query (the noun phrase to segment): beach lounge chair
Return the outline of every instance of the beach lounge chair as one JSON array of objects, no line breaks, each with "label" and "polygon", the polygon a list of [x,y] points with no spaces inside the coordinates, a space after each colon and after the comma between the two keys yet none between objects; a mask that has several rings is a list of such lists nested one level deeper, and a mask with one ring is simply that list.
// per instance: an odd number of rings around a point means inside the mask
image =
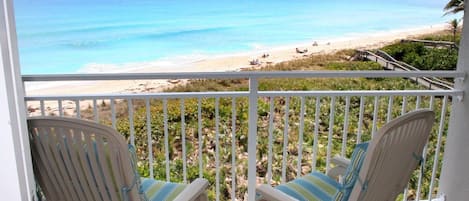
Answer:
[{"label": "beach lounge chair", "polygon": [[307,53],[308,51],[308,49],[305,49],[301,50],[298,48],[296,48],[296,52],[299,53]]},{"label": "beach lounge chair", "polygon": [[99,200],[106,201],[134,201],[147,200],[151,201],[176,200],[180,201],[185,200],[198,201],[207,200],[206,189],[209,183],[204,179],[197,179],[188,185],[159,181],[148,178],[141,178],[136,170],[136,156],[134,147],[125,142],[124,137],[109,127],[89,121],[77,119],[56,117],[29,118],[28,123],[34,174],[40,190],[39,197],[51,201]]},{"label": "beach lounge chair", "polygon": [[[356,145],[350,160],[337,157],[333,160],[337,165],[329,171],[327,176],[318,172],[314,172],[281,185],[274,188],[266,184],[259,186],[256,190],[259,196],[259,200],[269,200],[288,201],[301,200],[312,201],[316,200],[325,201],[394,201],[399,194],[404,190],[414,170],[421,160],[421,156],[424,146],[427,141],[434,121],[434,113],[429,110],[417,110],[401,116],[389,122],[380,129],[370,142]],[[342,185],[334,179],[338,174],[342,175],[343,181]]]}]

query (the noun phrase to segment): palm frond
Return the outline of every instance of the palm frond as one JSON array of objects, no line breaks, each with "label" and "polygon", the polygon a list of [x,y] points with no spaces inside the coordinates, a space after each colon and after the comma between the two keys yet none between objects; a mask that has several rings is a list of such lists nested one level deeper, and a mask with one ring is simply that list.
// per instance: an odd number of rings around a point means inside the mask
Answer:
[{"label": "palm frond", "polygon": [[446,11],[444,15],[450,14],[454,14],[458,13],[462,11],[464,11],[464,0],[451,0],[445,5],[444,10],[445,11]]}]

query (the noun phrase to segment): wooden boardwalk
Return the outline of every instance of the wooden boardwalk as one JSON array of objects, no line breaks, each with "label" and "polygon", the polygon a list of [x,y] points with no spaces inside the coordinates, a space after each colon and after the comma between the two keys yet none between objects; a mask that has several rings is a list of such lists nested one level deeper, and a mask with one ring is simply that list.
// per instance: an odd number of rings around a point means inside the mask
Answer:
[{"label": "wooden boardwalk", "polygon": [[[360,58],[376,62],[380,64],[383,68],[387,70],[402,71],[420,71],[416,68],[403,62],[398,61],[384,51],[379,50],[375,53],[370,51],[362,50],[357,50],[358,54]],[[408,79],[410,79],[421,85],[426,87],[432,90],[449,90],[454,88],[454,84],[450,82],[440,79],[433,77],[412,77]]]}]

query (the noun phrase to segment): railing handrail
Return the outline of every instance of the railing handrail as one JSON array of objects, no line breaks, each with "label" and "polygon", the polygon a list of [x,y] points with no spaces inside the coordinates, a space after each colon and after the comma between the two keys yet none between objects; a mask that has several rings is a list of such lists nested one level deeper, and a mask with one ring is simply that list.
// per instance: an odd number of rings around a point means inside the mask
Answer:
[{"label": "railing handrail", "polygon": [[241,72],[184,72],[162,73],[113,73],[91,74],[62,74],[58,75],[52,74],[30,75],[23,75],[22,78],[23,82],[50,81],[93,81],[116,80],[135,80],[158,79],[206,79],[229,78],[320,78],[349,78],[356,77],[379,78],[404,77],[437,77],[460,78],[465,76],[465,72],[451,71],[429,71],[407,72],[383,71],[262,71],[243,71]]},{"label": "railing handrail", "polygon": [[[123,94],[95,94],[73,95],[29,95],[25,96],[25,101],[54,100],[66,100],[89,99],[94,99],[98,98],[105,99],[138,99],[155,98],[159,99],[186,98],[202,97],[206,98],[229,97],[246,97],[249,95],[249,91],[242,91],[236,92],[229,91],[225,92],[171,92],[149,93],[143,93],[135,94],[131,93]],[[454,90],[325,90],[303,91],[259,91],[256,93],[260,96],[272,97],[279,96],[309,96],[313,97],[332,96],[386,96],[409,95],[432,96],[460,96],[464,93],[460,90],[452,89]]]}]

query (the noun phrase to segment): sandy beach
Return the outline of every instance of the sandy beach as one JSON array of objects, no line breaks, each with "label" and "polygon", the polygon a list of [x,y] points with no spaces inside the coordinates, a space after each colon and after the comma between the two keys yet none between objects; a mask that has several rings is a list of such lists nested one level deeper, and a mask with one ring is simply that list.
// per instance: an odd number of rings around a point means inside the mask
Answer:
[{"label": "sandy beach", "polygon": [[[138,68],[126,68],[126,65],[132,64],[124,64],[119,68],[111,72],[126,73],[141,73],[150,72],[154,73],[163,72],[211,72],[238,71],[249,68],[254,68],[269,64],[274,64],[285,61],[306,57],[313,54],[325,54],[344,49],[373,49],[381,47],[400,39],[412,38],[418,36],[442,31],[446,29],[447,24],[440,24],[431,26],[402,30],[388,31],[379,33],[365,34],[340,38],[335,38],[328,40],[312,40],[306,43],[294,44],[286,46],[276,47],[235,54],[214,56],[207,58],[202,57],[195,60],[190,60],[186,61],[183,59],[176,63],[163,63],[160,61],[139,63]],[[26,95],[59,95],[76,94],[120,93],[158,92],[178,84],[183,84],[185,80],[135,80],[123,81],[118,80],[114,81],[96,81],[74,82],[36,83],[25,83]],[[103,73],[104,69],[100,71],[99,67],[95,67],[85,72],[90,73]],[[48,111],[56,111],[55,107],[46,103],[46,107]],[[31,103],[28,107],[37,109],[39,106],[35,103]],[[302,50],[309,50],[305,53],[298,53],[295,49]],[[258,64],[254,65],[249,63],[254,60],[258,60]],[[82,107],[90,104],[84,101]],[[268,54],[267,58],[262,55]],[[105,72],[109,72],[108,68]]]},{"label": "sandy beach", "polygon": [[[441,24],[426,27],[422,27],[411,29],[390,31],[386,32],[360,35],[340,38],[333,38],[329,40],[312,40],[307,43],[294,44],[290,45],[234,54],[213,56],[209,58],[201,58],[194,60],[183,61],[184,59],[176,63],[163,63],[158,61],[139,63],[138,68],[129,68],[130,65],[137,66],[136,64],[125,64],[119,65],[117,69],[113,70],[108,68],[99,69],[99,67],[88,69],[83,73],[141,73],[150,72],[154,73],[163,72],[211,72],[238,71],[244,69],[257,67],[260,65],[275,64],[284,61],[301,58],[313,54],[325,54],[344,49],[373,49],[378,48],[397,40],[438,32],[444,30],[447,25]],[[164,88],[181,83],[176,81],[162,80],[142,80],[120,81],[114,81],[59,82],[53,83],[26,83],[26,89],[27,95],[78,94],[113,93],[138,92],[153,92],[160,91]],[[296,52],[295,48],[302,50],[307,49],[308,52],[301,54]],[[250,61],[258,59],[259,65],[251,65]],[[263,54],[268,54],[268,57],[262,58]]]}]

